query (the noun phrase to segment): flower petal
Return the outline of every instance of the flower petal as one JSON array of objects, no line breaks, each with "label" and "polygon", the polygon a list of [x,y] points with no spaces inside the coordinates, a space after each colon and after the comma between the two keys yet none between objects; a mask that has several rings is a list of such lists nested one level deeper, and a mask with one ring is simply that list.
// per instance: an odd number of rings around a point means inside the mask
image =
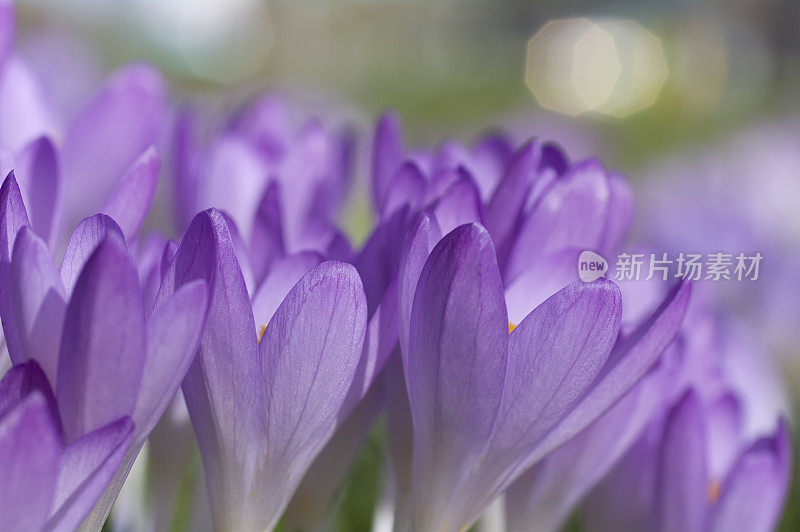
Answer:
[{"label": "flower petal", "polygon": [[285,254],[285,250],[283,234],[279,184],[274,181],[267,186],[257,210],[249,241],[249,249],[256,285],[260,285],[273,263]]},{"label": "flower petal", "polygon": [[150,210],[157,189],[160,169],[160,159],[155,147],[151,146],[128,168],[119,184],[101,211],[114,219],[119,225],[126,239],[132,240]]},{"label": "flower petal", "polygon": [[18,56],[12,54],[3,61],[0,71],[0,144],[16,154],[32,141],[42,136],[57,136],[58,127],[40,81],[25,62]]},{"label": "flower petal", "polygon": [[[598,160],[588,160],[572,168],[567,174],[553,183],[523,222],[509,255],[508,266],[504,278],[511,281],[530,266],[537,259],[565,249],[596,249],[602,241],[606,224],[609,203],[611,194],[606,171]],[[533,249],[538,251],[534,254],[530,253]]]},{"label": "flower petal", "polygon": [[135,424],[135,439],[137,444],[145,439],[153,429],[177,391],[197,351],[199,344],[207,310],[207,290],[205,281],[197,280],[182,286],[154,311],[147,324],[147,352],[135,409],[132,417]]},{"label": "flower petal", "polygon": [[380,117],[377,123],[373,139],[372,156],[372,182],[373,204],[377,210],[384,202],[385,195],[391,181],[404,159],[404,148],[400,120],[395,113],[387,112]]},{"label": "flower petal", "polygon": [[782,419],[774,435],[759,440],[742,453],[724,483],[719,500],[713,511],[708,530],[719,532],[730,530],[767,531],[773,530],[778,522],[788,489],[791,476],[791,440],[785,423]]},{"label": "flower petal", "polygon": [[706,459],[706,447],[703,412],[698,397],[691,391],[686,393],[669,414],[666,422],[660,455],[656,493],[655,517],[658,530],[666,532],[685,532],[702,531],[705,526],[709,477]]},{"label": "flower petal", "polygon": [[66,311],[63,337],[59,356],[56,392],[66,438],[70,442],[83,435],[133,412],[145,361],[145,330],[143,300],[136,271],[123,239],[110,232],[95,250],[80,273]]},{"label": "flower petal", "polygon": [[658,309],[632,333],[617,343],[596,381],[576,405],[531,452],[528,458],[529,465],[533,464],[551,451],[572,438],[587,427],[637,383],[655,363],[680,330],[687,308],[691,291],[691,283],[681,283],[670,293]]},{"label": "flower petal", "polygon": [[473,222],[481,223],[485,217],[479,191],[471,175],[462,168],[457,171],[458,176],[430,208],[434,212],[442,232],[446,234],[461,225]]},{"label": "flower petal", "polygon": [[38,392],[34,391],[17,406],[6,413],[0,420],[0,511],[0,528],[6,532],[40,530],[46,520],[55,491],[58,455],[61,448],[59,436],[45,398]]},{"label": "flower petal", "polygon": [[512,532],[531,530],[558,530],[582,497],[614,466],[637,440],[662,406],[676,380],[677,372],[674,368],[660,363],[642,381],[588,428],[571,441],[560,447],[526,473],[507,490],[505,503],[508,529]]},{"label": "flower petal", "polygon": [[379,212],[381,219],[386,219],[398,210],[406,205],[410,205],[414,210],[420,206],[424,196],[427,181],[417,164],[412,161],[406,161],[394,175],[388,186]]},{"label": "flower petal", "polygon": [[77,439],[65,448],[59,459],[59,470],[52,510],[46,526],[46,530],[70,530],[77,529],[90,513],[117,471],[130,444],[134,427],[130,418],[124,417]]},{"label": "flower petal", "polygon": [[14,249],[10,273],[10,297],[14,314],[10,321],[17,329],[15,335],[19,340],[19,346],[9,345],[9,354],[14,364],[36,360],[55,389],[60,341],[67,304],[64,290],[60,277],[45,243],[28,227],[23,227],[18,236]]},{"label": "flower petal", "polygon": [[12,170],[6,177],[0,190],[0,313],[3,317],[2,322],[5,342],[8,347],[9,351],[19,352],[21,348],[18,329],[14,321],[13,303],[10,297],[11,290],[10,281],[11,258],[17,235],[21,228],[29,225],[28,217],[18,185]]},{"label": "flower petal", "polygon": [[449,512],[448,503],[465,467],[478,457],[490,435],[497,411],[506,370],[506,354],[508,342],[508,326],[501,280],[489,234],[479,224],[462,225],[444,237],[432,251],[420,275],[411,314],[406,375],[414,429],[413,491],[415,512],[414,529],[437,529],[450,518],[461,518]]},{"label": "flower petal", "polygon": [[166,118],[166,87],[163,79],[158,71],[146,65],[138,64],[124,67],[113,74],[94,97],[80,113],[67,132],[62,149],[64,178],[64,212],[66,227],[70,227],[87,214],[97,212],[108,199],[134,161],[150,146],[158,143],[162,136]]},{"label": "flower petal", "polygon": [[61,277],[67,294],[71,294],[74,289],[77,279],[89,258],[101,243],[108,235],[113,234],[123,239],[122,230],[112,218],[102,213],[84,219],[77,225],[70,238],[60,268]]},{"label": "flower petal", "polygon": [[257,338],[250,301],[229,230],[223,214],[213,208],[197,214],[184,235],[174,259],[164,277],[154,308],[160,308],[179,287],[198,279],[206,280],[209,292],[209,304],[204,331],[199,350],[184,380],[182,387],[204,463],[215,522],[220,526],[233,518],[226,512],[242,503],[234,497],[246,488],[245,479],[233,477],[226,471],[252,466],[256,445],[262,443],[261,407],[264,390],[260,384],[257,354]]},{"label": "flower petal", "polygon": [[24,199],[30,213],[31,225],[36,233],[51,247],[57,230],[54,226],[57,219],[57,212],[61,178],[56,149],[51,140],[46,137],[41,137],[27,146],[17,159],[16,172]]},{"label": "flower petal", "polygon": [[266,387],[266,400],[262,412],[266,436],[262,462],[255,480],[258,486],[238,503],[246,523],[261,529],[274,526],[306,471],[338,426],[339,414],[359,361],[365,332],[367,312],[366,300],[358,273],[353,266],[328,260],[314,268],[298,282],[275,313],[259,345],[262,381]]},{"label": "flower petal", "polygon": [[15,365],[5,374],[0,382],[0,419],[11,409],[18,405],[21,401],[34,392],[41,393],[49,407],[59,435],[61,430],[55,398],[46,377],[39,366],[34,360],[26,363]]},{"label": "flower petal", "polygon": [[270,271],[253,297],[252,305],[255,324],[260,334],[267,325],[275,312],[297,282],[308,272],[323,261],[322,256],[315,252],[300,252],[278,260]]}]

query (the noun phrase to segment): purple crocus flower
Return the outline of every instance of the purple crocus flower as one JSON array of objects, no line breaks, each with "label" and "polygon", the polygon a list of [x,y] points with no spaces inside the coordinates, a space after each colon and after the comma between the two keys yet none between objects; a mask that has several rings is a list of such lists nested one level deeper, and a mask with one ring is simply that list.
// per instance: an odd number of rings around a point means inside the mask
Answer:
[{"label": "purple crocus flower", "polygon": [[[157,71],[147,65],[129,65],[112,74],[84,105],[67,116],[61,116],[53,110],[56,105],[49,101],[36,72],[13,48],[15,22],[11,3],[4,1],[0,13],[0,25],[3,41],[0,45],[0,169],[3,179],[11,169],[15,170],[34,231],[50,245],[60,249],[67,230],[87,215],[102,211],[108,214],[123,201],[147,203],[141,215],[146,214],[155,193],[158,176],[158,163],[143,172],[141,165],[145,158],[154,159],[154,154],[144,155],[147,150],[160,143],[167,117],[165,82]],[[134,237],[125,220],[119,220],[127,238]],[[131,173],[146,174],[138,176],[132,184]]]},{"label": "purple crocus flower", "polygon": [[59,417],[55,399],[45,376],[33,360],[11,369],[0,382],[0,478],[4,479],[0,487],[0,528],[5,531],[75,530],[88,515],[122,462],[133,434],[133,423],[129,417],[123,417],[71,441],[66,440]]},{"label": "purple crocus flower", "polygon": [[[765,362],[764,353],[758,353],[742,334],[710,313],[698,300],[693,303],[679,343],[684,361],[680,382],[671,399],[663,402],[662,411],[588,499],[587,522],[591,530],[643,529],[672,530],[772,530],[779,519],[791,472],[791,443],[785,420],[778,405],[765,406],[764,399],[780,387],[775,379],[763,381],[757,368]],[[746,382],[741,381],[742,368],[746,368]],[[760,361],[755,365],[746,358]]]},{"label": "purple crocus flower", "polygon": [[459,530],[475,522],[487,505],[520,475],[553,450],[582,431],[629,391],[653,364],[677,332],[688,298],[688,286],[679,286],[653,316],[630,335],[617,341],[622,304],[618,289],[611,282],[574,283],[554,294],[525,317],[510,333],[502,280],[489,233],[479,225],[469,224],[457,228],[442,239],[427,257],[428,232],[421,225],[411,238],[400,274],[401,341],[406,384],[413,425],[413,458],[410,505],[406,516],[400,515],[400,527],[418,530]]},{"label": "purple crocus flower", "polygon": [[55,393],[59,420],[67,445],[121,417],[129,416],[135,425],[124,459],[112,483],[90,517],[89,525],[97,530],[101,527],[136,455],[175,393],[192,359],[200,338],[206,306],[206,287],[203,281],[191,283],[162,300],[158,310],[146,314],[139,279],[120,227],[110,217],[101,214],[86,219],[79,224],[71,238],[60,268],[56,267],[45,242],[30,228],[19,188],[11,174],[0,189],[0,233],[4,241],[0,251],[0,309],[10,357],[14,365],[36,360]]},{"label": "purple crocus flower", "polygon": [[334,223],[346,194],[350,178],[352,142],[350,135],[327,129],[316,119],[311,119],[296,131],[286,100],[276,95],[269,94],[258,98],[235,113],[207,145],[199,145],[195,139],[195,117],[187,111],[179,117],[175,133],[175,168],[176,204],[180,225],[185,227],[196,212],[211,207],[222,209],[231,217],[241,235],[243,252],[240,259],[243,269],[251,270],[253,279],[247,279],[249,285],[258,286],[275,259],[298,251],[315,250],[326,254],[343,246],[347,252],[349,247]]},{"label": "purple crocus flower", "polygon": [[188,229],[169,268],[155,305],[158,309],[174,291],[199,278],[209,283],[211,296],[205,331],[197,356],[184,381],[183,390],[202,456],[215,526],[222,529],[268,529],[275,526],[307,468],[363,394],[363,390],[374,378],[374,360],[361,354],[367,325],[366,301],[360,279],[353,266],[333,261],[321,262],[298,280],[281,300],[270,299],[265,306],[249,298],[225,216],[213,208],[197,215]]}]

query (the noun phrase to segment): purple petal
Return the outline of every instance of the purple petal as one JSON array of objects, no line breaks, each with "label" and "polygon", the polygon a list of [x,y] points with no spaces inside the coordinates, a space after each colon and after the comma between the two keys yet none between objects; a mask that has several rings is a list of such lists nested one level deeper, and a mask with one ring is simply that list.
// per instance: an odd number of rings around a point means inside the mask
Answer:
[{"label": "purple petal", "polygon": [[677,371],[662,364],[657,367],[640,383],[588,428],[571,441],[563,445],[525,474],[506,493],[506,512],[508,529],[512,532],[530,530],[558,530],[578,502],[597,482],[601,480],[636,441],[661,407],[675,380]]},{"label": "purple petal", "polygon": [[423,199],[427,182],[419,167],[412,161],[408,161],[399,168],[390,181],[384,194],[383,202],[379,210],[381,219],[387,219],[398,210],[406,205],[410,205],[414,209],[418,208],[421,204]]},{"label": "purple petal", "polygon": [[505,279],[512,280],[529,267],[538,258],[566,249],[597,249],[604,236],[610,197],[610,189],[606,172],[599,161],[589,160],[572,168],[567,175],[555,182],[542,197],[522,224],[510,254]]},{"label": "purple petal", "polygon": [[595,384],[586,392],[579,402],[530,453],[528,461],[531,465],[565,442],[569,440],[587,427],[637,383],[655,363],[680,330],[687,308],[691,291],[691,283],[681,283],[652,315],[631,334],[616,344]]},{"label": "purple petal", "polygon": [[209,304],[204,331],[199,350],[183,382],[183,391],[203,458],[204,469],[208,478],[215,523],[226,523],[229,517],[226,512],[228,507],[235,507],[232,497],[246,487],[240,478],[231,478],[226,471],[231,468],[243,467],[253,459],[254,448],[263,438],[260,406],[264,391],[259,382],[260,371],[257,356],[257,338],[250,301],[229,229],[223,215],[214,208],[196,215],[186,232],[164,279],[155,307],[164,305],[169,295],[185,284],[198,279],[206,280],[209,292]]},{"label": "purple petal", "polygon": [[498,256],[505,257],[510,250],[512,239],[518,228],[528,195],[537,176],[536,170],[541,154],[541,149],[538,143],[531,140],[518,150],[509,164],[507,171],[494,192],[486,210],[486,225],[498,250]]},{"label": "purple petal", "polygon": [[310,466],[286,510],[282,519],[290,530],[311,530],[324,524],[329,517],[340,490],[382,406],[380,394],[373,389],[339,427],[333,436]]},{"label": "purple petal", "polygon": [[709,530],[716,532],[731,530],[745,530],[757,532],[774,530],[780,517],[791,479],[791,440],[785,422],[781,419],[777,430],[773,436],[759,440],[742,453],[724,483],[719,500],[712,514]]},{"label": "purple petal", "polygon": [[617,286],[607,280],[588,283],[576,282],[563,289],[540,305],[514,329],[510,336],[507,373],[502,394],[502,399],[488,451],[487,466],[493,477],[484,478],[484,498],[462,503],[467,507],[475,505],[470,511],[477,512],[519,475],[533,464],[529,454],[536,445],[581,399],[586,390],[590,389],[608,358],[619,328],[621,317],[621,296]]},{"label": "purple petal", "polygon": [[260,285],[273,263],[285,254],[281,216],[280,192],[278,183],[273,181],[267,186],[258,208],[249,241],[249,250],[256,284]]},{"label": "purple petal", "polygon": [[609,254],[615,253],[627,235],[633,220],[634,210],[634,201],[633,192],[629,183],[623,176],[615,173],[609,173],[610,200],[604,238],[598,248]]},{"label": "purple petal", "polygon": [[29,220],[18,183],[12,171],[5,179],[0,190],[0,263],[10,263],[12,253],[17,234],[22,227],[30,225]]},{"label": "purple petal", "polygon": [[274,159],[281,157],[285,152],[292,139],[293,132],[290,109],[285,98],[277,94],[266,94],[261,96],[254,102],[244,106],[234,118],[229,127],[237,133],[244,136],[269,158]]},{"label": "purple petal", "polygon": [[59,436],[46,401],[40,393],[34,392],[0,419],[0,514],[0,529],[7,531],[21,531],[40,530],[46,520],[55,491],[58,455],[61,448]]},{"label": "purple petal", "polygon": [[143,441],[152,430],[176,393],[195,355],[199,344],[207,308],[207,290],[205,281],[197,280],[182,286],[155,311],[147,323],[147,352],[135,409],[132,417],[136,428],[134,440]]},{"label": "purple petal", "polygon": [[66,308],[66,297],[60,277],[45,243],[27,227],[23,227],[19,234],[15,245],[10,272],[10,299],[12,303],[11,311],[15,314],[9,322],[17,329],[14,334],[19,340],[19,346],[9,345],[9,354],[15,364],[36,359],[54,389],[57,374],[59,347]]},{"label": "purple petal", "polygon": [[64,177],[65,222],[67,228],[89,213],[98,212],[111,195],[135,160],[150,146],[158,143],[162,136],[166,118],[166,87],[163,79],[158,71],[146,65],[139,64],[125,67],[114,73],[100,90],[81,112],[67,132],[62,149]]},{"label": "purple petal", "polygon": [[148,213],[154,199],[157,188],[160,169],[160,159],[155,148],[151,146],[130,166],[111,196],[101,211],[114,219],[119,225],[126,239],[132,241]]},{"label": "purple petal", "polygon": [[67,441],[71,441],[98,428],[133,412],[145,362],[145,330],[143,300],[136,271],[123,239],[111,233],[101,242],[80,273],[67,308],[59,359],[56,392]]},{"label": "purple petal", "polygon": [[18,233],[22,227],[29,226],[28,218],[19,187],[12,171],[5,179],[0,190],[0,313],[3,317],[2,322],[5,342],[10,352],[20,352],[20,343],[18,327],[14,322],[14,316],[13,303],[10,296],[11,292],[10,269],[11,258],[16,238]]},{"label": "purple petal", "polygon": [[395,113],[387,112],[380,117],[377,123],[373,139],[372,156],[372,181],[373,203],[377,210],[383,203],[386,192],[393,177],[403,161],[405,150],[402,135],[400,120]]},{"label": "purple petal", "polygon": [[721,480],[728,471],[739,454],[742,437],[743,421],[742,409],[738,399],[733,394],[726,394],[705,406],[708,412],[706,425],[707,429],[706,436],[709,460],[709,474],[712,479]]},{"label": "purple petal", "polygon": [[399,332],[401,349],[404,360],[407,358],[412,306],[420,274],[431,251],[442,237],[437,221],[427,213],[423,213],[408,233],[403,246],[397,278],[398,282]]},{"label": "purple petal", "polygon": [[689,391],[669,413],[665,427],[661,450],[656,488],[656,521],[658,530],[666,532],[690,532],[703,530],[706,517],[706,499],[709,486],[709,479],[706,458],[706,443],[704,435],[704,422],[702,409],[697,396]]},{"label": "purple petal", "polygon": [[452,183],[431,208],[435,215],[443,234],[448,233],[457,227],[461,225],[473,222],[481,223],[484,217],[482,204],[479,191],[470,174],[460,168],[458,178]]},{"label": "purple petal", "polygon": [[77,439],[65,448],[59,459],[59,471],[52,510],[46,526],[47,530],[76,530],[84,521],[113,478],[123,459],[131,441],[134,427],[130,418],[125,417]]},{"label": "purple petal", "polygon": [[354,264],[362,276],[369,306],[370,315],[374,312],[388,287],[397,274],[402,249],[397,244],[404,236],[406,232],[409,208],[407,207],[396,212],[389,218],[380,222],[374,230],[356,258]]},{"label": "purple petal", "polygon": [[323,261],[322,257],[317,252],[302,252],[277,260],[253,298],[252,305],[255,324],[261,335],[275,312],[297,282],[307,273]]},{"label": "purple petal", "polygon": [[60,191],[60,171],[55,147],[50,139],[42,137],[28,145],[18,158],[16,172],[24,199],[30,214],[31,225],[35,231],[48,245],[52,245],[57,230],[54,226],[57,219],[58,200]]},{"label": "purple petal", "polygon": [[174,188],[172,190],[174,200],[176,207],[175,220],[179,231],[188,226],[197,210],[198,200],[197,196],[199,178],[198,167],[200,158],[194,130],[195,116],[189,108],[183,108],[178,111],[175,123],[171,146],[173,155]]},{"label": "purple petal", "polygon": [[246,520],[261,528],[269,528],[275,525],[294,490],[313,460],[338,426],[339,413],[359,361],[366,325],[367,306],[360,279],[354,267],[343,263],[329,261],[321,264],[304,276],[285,299],[270,322],[259,345],[262,381],[266,386],[266,402],[263,406],[263,422],[266,429],[266,448],[262,454],[265,458],[257,477],[259,500],[238,502]]},{"label": "purple petal", "polygon": [[510,163],[514,154],[514,149],[510,139],[501,133],[494,133],[482,137],[475,145],[473,149],[473,156],[475,167],[473,172],[476,177],[476,181],[481,191],[481,197],[487,202],[492,196]]},{"label": "purple petal", "polygon": [[[448,513],[448,502],[465,467],[477,458],[490,434],[500,402],[500,392],[506,371],[506,353],[508,342],[508,322],[503,298],[502,283],[489,233],[476,223],[459,227],[444,237],[432,251],[420,275],[411,314],[406,376],[414,428],[414,466],[415,528],[428,529],[462,516]],[[451,522],[459,528],[461,523]]]},{"label": "purple petal", "polygon": [[26,363],[13,366],[3,377],[0,381],[0,419],[12,408],[16,406],[25,398],[33,392],[41,393],[49,407],[58,432],[61,432],[56,402],[51,388],[46,377],[39,366],[34,360]]},{"label": "purple petal", "polygon": [[214,207],[224,211],[232,218],[243,235],[251,234],[256,213],[267,185],[268,169],[255,149],[242,138],[229,135],[218,138],[208,151],[207,158],[203,163],[201,178],[198,188],[196,210]]},{"label": "purple petal", "polygon": [[77,226],[71,236],[60,267],[60,273],[67,294],[72,293],[78,278],[85,264],[103,240],[109,235],[115,235],[124,239],[121,229],[113,219],[103,214],[96,215],[83,219]]},{"label": "purple petal", "polygon": [[11,55],[0,65],[0,144],[16,154],[29,143],[42,136],[57,136],[59,129],[40,82],[24,61],[16,55]]}]

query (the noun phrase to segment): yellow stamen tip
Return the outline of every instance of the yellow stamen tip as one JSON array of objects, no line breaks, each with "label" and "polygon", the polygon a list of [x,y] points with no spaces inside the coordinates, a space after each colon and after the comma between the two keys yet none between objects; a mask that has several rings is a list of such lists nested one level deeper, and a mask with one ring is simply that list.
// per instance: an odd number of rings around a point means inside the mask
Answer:
[{"label": "yellow stamen tip", "polygon": [[517,325],[510,322],[508,326],[509,334],[517,327]]},{"label": "yellow stamen tip", "polygon": [[709,502],[715,503],[719,499],[721,487],[719,481],[711,481],[708,487],[707,494],[707,498]]},{"label": "yellow stamen tip", "polygon": [[258,342],[260,342],[263,335],[267,328],[267,324],[265,324],[260,326],[258,336]]}]

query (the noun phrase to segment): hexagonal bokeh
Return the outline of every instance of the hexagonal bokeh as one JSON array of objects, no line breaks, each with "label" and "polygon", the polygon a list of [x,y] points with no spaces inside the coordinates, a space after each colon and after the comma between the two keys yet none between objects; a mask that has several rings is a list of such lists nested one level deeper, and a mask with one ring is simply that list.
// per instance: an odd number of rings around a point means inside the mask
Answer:
[{"label": "hexagonal bokeh", "polygon": [[583,17],[550,21],[530,39],[527,50],[525,80],[526,84],[542,107],[570,115],[576,115],[591,111],[620,117],[628,115],[653,103],[667,76],[667,69],[660,40],[633,20],[607,20],[593,21]]}]

